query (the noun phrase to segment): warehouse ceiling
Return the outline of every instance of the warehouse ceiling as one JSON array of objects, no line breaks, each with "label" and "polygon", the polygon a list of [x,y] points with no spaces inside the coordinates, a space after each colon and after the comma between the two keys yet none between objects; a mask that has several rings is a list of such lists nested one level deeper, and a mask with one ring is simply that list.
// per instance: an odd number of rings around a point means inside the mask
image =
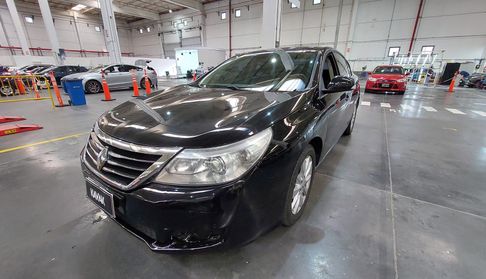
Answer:
[{"label": "warehouse ceiling", "polygon": [[[156,19],[160,14],[169,12],[169,10],[175,11],[186,8],[190,8],[196,10],[202,8],[202,3],[209,1],[207,0],[167,0],[163,1],[143,0],[113,0],[114,9],[117,20],[127,21],[128,23],[143,19]],[[82,4],[86,7],[81,9],[78,12],[83,14],[95,16],[102,16],[98,7],[98,1],[92,0],[48,0],[51,9],[69,11],[78,4]],[[16,0],[16,3],[31,5],[38,5],[38,0]]]}]

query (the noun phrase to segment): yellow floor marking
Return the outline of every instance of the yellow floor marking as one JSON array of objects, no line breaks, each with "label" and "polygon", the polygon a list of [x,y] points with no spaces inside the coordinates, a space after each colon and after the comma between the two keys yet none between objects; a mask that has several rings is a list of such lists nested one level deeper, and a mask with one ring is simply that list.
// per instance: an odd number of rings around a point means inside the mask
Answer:
[{"label": "yellow floor marking", "polygon": [[18,99],[4,100],[0,100],[0,103],[19,102],[24,101],[30,101],[34,100],[32,101],[44,100],[51,99],[48,97],[42,97],[40,98],[26,98]]},{"label": "yellow floor marking", "polygon": [[66,136],[52,139],[38,142],[28,144],[15,147],[11,148],[4,149],[0,150],[0,154],[26,148],[44,144],[60,141],[85,135],[89,133],[90,132],[82,132],[84,133],[79,133]]}]

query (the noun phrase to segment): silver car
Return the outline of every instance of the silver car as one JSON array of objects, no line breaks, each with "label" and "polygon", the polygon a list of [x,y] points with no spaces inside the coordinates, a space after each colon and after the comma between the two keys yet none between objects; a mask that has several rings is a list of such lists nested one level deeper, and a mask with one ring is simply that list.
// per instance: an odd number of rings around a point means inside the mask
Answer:
[{"label": "silver car", "polygon": [[[101,72],[105,72],[105,78],[110,89],[127,89],[132,87],[131,71],[135,72],[136,80],[139,87],[145,90],[144,68],[138,66],[123,64],[115,64],[113,65],[103,66],[94,68],[86,72],[73,74],[63,77],[61,81],[76,79],[82,79],[83,87],[86,93],[97,93],[102,92],[102,81]],[[154,69],[150,67],[147,67],[147,76],[150,83],[151,87],[157,87],[157,75]]]}]

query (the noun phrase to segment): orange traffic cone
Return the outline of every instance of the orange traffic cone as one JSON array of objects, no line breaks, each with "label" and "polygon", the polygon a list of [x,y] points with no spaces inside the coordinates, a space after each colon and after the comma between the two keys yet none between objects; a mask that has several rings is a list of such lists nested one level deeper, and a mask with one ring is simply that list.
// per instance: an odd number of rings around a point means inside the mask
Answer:
[{"label": "orange traffic cone", "polygon": [[147,96],[151,94],[151,85],[149,80],[147,76],[147,71],[148,70],[144,69],[144,81],[146,94]]},{"label": "orange traffic cone", "polygon": [[101,100],[104,101],[112,101],[116,99],[112,99],[111,96],[108,85],[105,78],[104,72],[102,69],[101,73],[102,79],[102,86],[105,98]]},{"label": "orange traffic cone", "polygon": [[135,94],[131,97],[138,97],[139,95],[139,90],[137,81],[135,76],[135,72],[132,72],[131,75],[132,81],[132,85],[134,93]]},{"label": "orange traffic cone", "polygon": [[454,92],[455,81],[458,74],[458,72],[457,70],[453,77],[449,86],[448,92],[452,93],[453,92]]},{"label": "orange traffic cone", "polygon": [[19,89],[19,93],[22,94],[26,94],[26,90],[23,82],[21,78],[16,78],[16,80],[17,88]]},{"label": "orange traffic cone", "polygon": [[32,88],[35,94],[35,98],[38,99],[40,99],[40,95],[37,87],[37,81],[35,77],[32,77]]},{"label": "orange traffic cone", "polygon": [[63,103],[62,96],[61,98],[60,92],[58,87],[57,82],[54,76],[54,74],[52,71],[49,73],[49,77],[53,88],[56,96],[57,102],[58,100],[58,105],[56,105],[56,107],[60,107],[69,106],[69,105]]}]

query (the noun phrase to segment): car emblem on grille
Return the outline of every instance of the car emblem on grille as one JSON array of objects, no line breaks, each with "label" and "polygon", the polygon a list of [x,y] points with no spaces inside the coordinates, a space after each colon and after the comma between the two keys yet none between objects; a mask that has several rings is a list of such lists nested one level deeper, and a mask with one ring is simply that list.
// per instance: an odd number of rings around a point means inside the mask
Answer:
[{"label": "car emblem on grille", "polygon": [[104,147],[100,152],[98,155],[96,162],[97,164],[97,169],[101,171],[101,170],[107,161],[108,159],[108,147]]}]

